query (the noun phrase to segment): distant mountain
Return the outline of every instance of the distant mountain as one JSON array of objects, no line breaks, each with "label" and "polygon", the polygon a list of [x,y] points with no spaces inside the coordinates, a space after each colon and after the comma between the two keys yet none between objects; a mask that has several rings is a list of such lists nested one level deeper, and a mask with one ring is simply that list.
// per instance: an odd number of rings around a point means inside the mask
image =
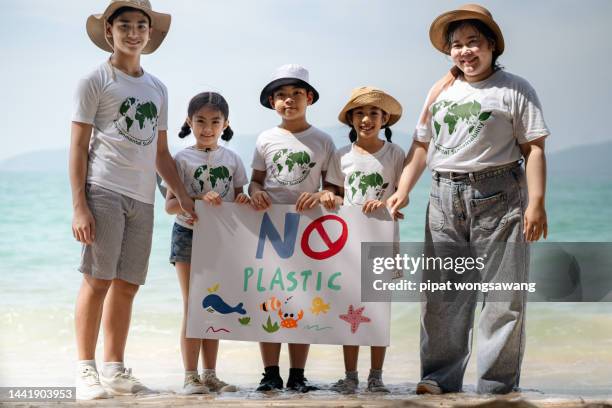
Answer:
[{"label": "distant mountain", "polygon": [[[553,153],[549,153],[547,157],[549,175],[556,177],[564,177],[574,179],[599,179],[606,178],[612,180],[612,141],[604,143],[573,147]],[[46,150],[30,152],[18,155],[0,162],[0,171],[24,172],[67,173],[68,164],[68,150]],[[237,152],[243,160],[247,169],[249,169],[255,144],[256,135],[235,135],[233,139],[229,142],[228,147]],[[323,129],[331,135],[337,148],[348,144],[348,128],[339,126],[334,128]],[[406,134],[399,133],[393,135],[393,141],[406,150],[409,146],[411,138]],[[174,147],[170,148],[175,153],[180,147]]]},{"label": "distant mountain", "polygon": [[605,142],[603,143],[572,147],[547,156],[548,173],[557,177],[565,177],[573,179],[579,178],[590,179],[605,179],[612,180],[612,142]]}]

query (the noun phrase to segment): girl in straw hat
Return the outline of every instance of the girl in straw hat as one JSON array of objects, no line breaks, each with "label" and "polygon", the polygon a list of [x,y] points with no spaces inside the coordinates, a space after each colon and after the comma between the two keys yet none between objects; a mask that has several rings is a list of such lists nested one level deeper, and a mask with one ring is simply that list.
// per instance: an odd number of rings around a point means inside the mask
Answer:
[{"label": "girl in straw hat", "polygon": [[[193,200],[189,197],[177,174],[175,165],[168,151],[166,137],[168,102],[166,88],[161,81],[143,70],[139,63],[141,54],[154,52],[164,39],[170,24],[170,15],[154,12],[147,0],[112,1],[103,13],[90,16],[87,21],[87,34],[98,47],[112,53],[110,59],[79,82],[75,98],[75,109],[72,120],[70,156],[70,173],[74,212],[72,227],[74,236],[83,246],[80,271],[84,274],[75,312],[77,346],[79,362],[76,383],[77,399],[107,398],[109,394],[134,394],[151,391],[138,381],[124,365],[124,353],[129,327],[133,300],[139,288],[145,281],[151,245],[153,222],[153,207],[157,170],[176,194],[181,208],[195,217]],[[99,377],[95,362],[95,350],[100,324],[104,327],[104,364]]]},{"label": "girl in straw hat", "polygon": [[[430,27],[430,39],[436,49],[450,56],[455,67],[430,90],[409,152],[398,191],[388,200],[394,211],[406,204],[410,191],[427,165],[432,170],[433,178],[426,223],[426,256],[437,255],[431,243],[453,243],[457,249],[452,252],[470,251],[472,257],[485,257],[485,267],[473,278],[487,282],[522,282],[528,279],[528,249],[526,243],[547,236],[547,219],[544,206],[545,188],[545,165],[544,142],[549,133],[536,92],[526,80],[502,70],[496,61],[506,48],[502,32],[489,11],[482,6],[471,4],[438,16]],[[421,334],[421,381],[417,387],[417,393],[461,392],[464,372],[471,352],[472,330],[476,300],[475,292],[460,292],[449,301],[428,292],[422,305]],[[479,322],[478,337],[478,393],[506,393],[518,388],[525,338],[524,332],[526,294],[518,291],[500,295],[490,292],[486,296]],[[453,272],[424,273],[423,279],[450,280],[458,276]]]},{"label": "girl in straw hat", "polygon": [[[321,199],[322,204],[329,209],[334,208],[337,204],[352,205],[361,205],[365,215],[385,206],[385,201],[395,190],[401,174],[405,155],[401,148],[390,141],[392,133],[390,127],[401,118],[402,108],[398,101],[380,89],[368,87],[354,89],[348,103],[339,114],[338,119],[352,128],[349,135],[351,143],[337,151],[326,176],[326,181],[338,187],[340,196],[330,200],[329,196],[335,196],[330,190]],[[345,345],[343,349],[346,374],[344,378],[332,385],[331,390],[343,393],[356,393],[359,384],[357,368],[359,346]],[[371,351],[371,366],[366,389],[371,392],[390,392],[382,380],[382,370],[386,348],[372,346]],[[386,141],[378,137],[382,129],[384,129]]]}]

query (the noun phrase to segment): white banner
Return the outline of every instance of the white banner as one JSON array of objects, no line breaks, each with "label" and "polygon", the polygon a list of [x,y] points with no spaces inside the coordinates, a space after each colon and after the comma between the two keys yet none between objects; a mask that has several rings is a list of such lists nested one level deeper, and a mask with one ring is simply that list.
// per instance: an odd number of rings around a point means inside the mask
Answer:
[{"label": "white banner", "polygon": [[360,255],[362,241],[389,242],[393,240],[393,221],[387,216],[369,217],[362,214],[361,207],[345,207],[336,212],[328,212],[321,207],[297,214],[293,205],[274,205],[265,212],[257,212],[245,205],[225,203],[215,208],[198,200],[196,208],[200,220],[194,228],[187,331],[187,337],[290,343],[365,345],[387,346],[389,342],[390,303],[361,303]]}]

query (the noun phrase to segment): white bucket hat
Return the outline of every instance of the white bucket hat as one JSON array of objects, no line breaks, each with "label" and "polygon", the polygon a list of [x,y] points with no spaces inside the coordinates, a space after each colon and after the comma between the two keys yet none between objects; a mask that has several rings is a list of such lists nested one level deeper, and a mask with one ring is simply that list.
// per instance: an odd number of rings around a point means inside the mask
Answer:
[{"label": "white bucket hat", "polygon": [[296,64],[286,64],[276,69],[273,74],[270,82],[262,89],[260,96],[260,103],[267,108],[272,109],[269,102],[269,96],[271,96],[276,89],[286,85],[297,85],[304,88],[313,93],[313,104],[319,99],[319,95],[317,91],[313,86],[309,84],[309,74],[308,70],[301,66]]}]

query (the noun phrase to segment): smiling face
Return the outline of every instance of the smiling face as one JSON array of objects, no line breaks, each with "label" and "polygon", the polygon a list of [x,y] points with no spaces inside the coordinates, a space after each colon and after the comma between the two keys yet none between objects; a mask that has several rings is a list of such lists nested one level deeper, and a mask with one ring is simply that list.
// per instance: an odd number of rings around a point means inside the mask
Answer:
[{"label": "smiling face", "polygon": [[218,145],[218,140],[229,124],[221,111],[208,104],[197,111],[191,118],[187,118],[187,121],[191,128],[195,138],[196,138],[196,146],[200,149],[204,149],[208,148],[215,149]]},{"label": "smiling face", "polygon": [[467,82],[475,82],[483,80],[490,76],[494,72],[493,65],[493,58],[494,44],[492,43],[473,26],[469,24],[465,24],[458,27],[452,34],[450,41],[450,56],[453,62],[463,73]]},{"label": "smiling face", "polygon": [[367,105],[367,106],[358,107],[351,110],[349,114],[350,123],[357,133],[359,139],[365,139],[378,138],[379,133],[382,128],[387,122],[389,117],[388,114],[379,108],[374,106]]},{"label": "smiling face", "polygon": [[275,90],[269,98],[269,103],[280,116],[286,121],[293,121],[303,119],[306,114],[306,110],[307,106],[312,104],[313,100],[313,93],[304,88],[292,85],[285,85]]},{"label": "smiling face", "polygon": [[117,52],[131,56],[140,55],[149,41],[152,30],[150,26],[149,19],[143,12],[136,10],[132,11],[125,11],[113,19],[112,24],[106,22],[106,36],[109,37],[109,41],[113,44],[113,49]]}]

